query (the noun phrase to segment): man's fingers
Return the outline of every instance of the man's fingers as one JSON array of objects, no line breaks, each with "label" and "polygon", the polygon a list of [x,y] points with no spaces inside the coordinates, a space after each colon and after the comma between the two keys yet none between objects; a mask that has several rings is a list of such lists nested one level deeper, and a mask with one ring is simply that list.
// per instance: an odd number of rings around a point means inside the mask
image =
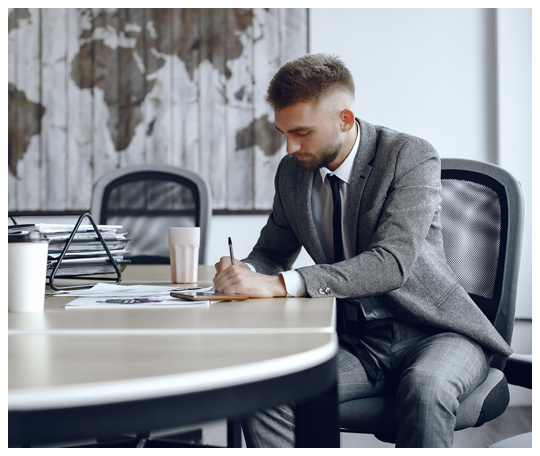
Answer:
[{"label": "man's fingers", "polygon": [[228,293],[245,294],[242,283],[243,283],[243,279],[246,272],[242,267],[235,264],[234,266],[230,266],[224,270],[216,274],[213,281],[215,290],[219,292]]},{"label": "man's fingers", "polygon": [[[219,292],[224,292],[224,287],[228,285],[231,281],[230,272],[227,267],[217,272],[217,273],[213,280],[215,290]],[[223,263],[218,263],[219,266],[216,266],[216,270],[219,267],[223,267]]]},{"label": "man's fingers", "polygon": [[225,257],[221,257],[219,262],[215,264],[215,268],[217,273],[221,272],[228,268],[231,264],[230,257],[226,256]]}]

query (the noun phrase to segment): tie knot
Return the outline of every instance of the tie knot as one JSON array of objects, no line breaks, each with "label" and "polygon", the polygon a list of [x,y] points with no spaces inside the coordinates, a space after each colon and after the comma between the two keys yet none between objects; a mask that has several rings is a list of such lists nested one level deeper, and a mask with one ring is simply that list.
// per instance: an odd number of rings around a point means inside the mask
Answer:
[{"label": "tie knot", "polygon": [[340,178],[335,175],[329,175],[328,173],[327,178],[331,187],[333,195],[339,194],[339,192]]}]

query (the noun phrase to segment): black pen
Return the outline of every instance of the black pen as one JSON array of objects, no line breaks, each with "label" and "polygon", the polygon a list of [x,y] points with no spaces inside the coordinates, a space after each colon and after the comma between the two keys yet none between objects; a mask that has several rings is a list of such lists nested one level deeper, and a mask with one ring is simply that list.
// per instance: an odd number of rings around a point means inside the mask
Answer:
[{"label": "black pen", "polygon": [[232,241],[230,237],[229,236],[228,240],[230,255],[231,266],[232,265],[234,265],[234,257]]}]

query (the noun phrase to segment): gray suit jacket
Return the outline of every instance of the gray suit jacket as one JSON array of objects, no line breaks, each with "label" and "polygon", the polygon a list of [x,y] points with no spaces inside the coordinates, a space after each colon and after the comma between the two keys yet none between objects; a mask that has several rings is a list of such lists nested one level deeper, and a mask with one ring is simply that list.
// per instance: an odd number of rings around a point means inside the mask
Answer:
[{"label": "gray suit jacket", "polygon": [[328,264],[316,232],[311,211],[311,191],[314,174],[301,169],[297,159],[292,156],[283,157],[276,174],[273,209],[256,245],[246,260],[259,272],[272,275],[290,269],[303,246],[316,264],[296,269],[305,279],[307,294],[311,297],[331,296],[338,298],[345,298],[373,296],[398,319],[413,325],[425,325],[466,335],[494,353],[509,355],[512,351],[460,284],[457,278],[445,261],[440,218],[440,160],[433,146],[424,140],[357,119],[361,129],[361,139],[352,174],[347,203],[348,218],[358,222],[348,227],[352,248],[356,255],[348,260],[334,264]]}]

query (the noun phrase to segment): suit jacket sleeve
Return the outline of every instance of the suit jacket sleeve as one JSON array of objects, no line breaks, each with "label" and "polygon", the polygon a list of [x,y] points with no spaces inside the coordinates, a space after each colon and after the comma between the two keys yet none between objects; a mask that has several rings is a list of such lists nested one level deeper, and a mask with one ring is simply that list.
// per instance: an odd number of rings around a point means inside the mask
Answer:
[{"label": "suit jacket sleeve", "polygon": [[272,211],[265,226],[261,231],[258,241],[253,250],[246,259],[242,260],[254,266],[257,272],[269,275],[276,275],[283,271],[290,270],[299,254],[302,246],[289,222],[282,205],[281,195],[279,187],[279,177],[281,169],[283,165],[283,160],[278,167],[275,179],[275,193]]}]

